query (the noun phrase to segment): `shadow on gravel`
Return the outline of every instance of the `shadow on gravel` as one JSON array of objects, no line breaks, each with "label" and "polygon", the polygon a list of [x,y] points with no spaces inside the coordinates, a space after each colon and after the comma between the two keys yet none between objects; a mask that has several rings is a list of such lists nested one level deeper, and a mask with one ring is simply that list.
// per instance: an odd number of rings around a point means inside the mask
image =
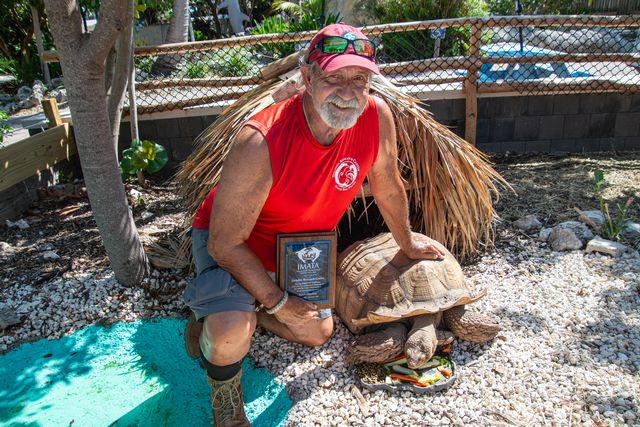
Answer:
[{"label": "shadow on gravel", "polygon": [[[623,412],[619,410],[624,407],[626,409],[625,413],[629,411],[633,413],[635,417],[638,417],[639,409],[638,404],[631,399],[625,399],[625,405],[619,405],[618,402],[619,396],[605,396],[594,394],[589,394],[580,397],[582,401],[591,402],[589,406],[596,405],[603,409],[599,412],[602,417],[605,408],[609,406],[618,413]],[[612,425],[621,425],[620,420],[604,417]],[[630,425],[638,425],[634,423],[627,423]],[[630,394],[631,392],[631,388],[629,388]],[[589,408],[589,412],[592,412]]]},{"label": "shadow on gravel", "polygon": [[[507,319],[511,322],[511,326],[509,329],[515,328],[521,330],[526,330],[538,333],[543,331],[545,324],[545,320],[541,317],[529,312],[515,311],[504,307],[495,311],[494,314],[504,325],[503,319]],[[503,326],[504,330],[508,328]]]},{"label": "shadow on gravel", "polygon": [[[581,342],[587,345],[591,350],[591,355],[595,362],[605,365],[614,364],[631,374],[637,374],[640,370],[640,327],[628,317],[637,313],[640,302],[640,292],[636,284],[626,282],[625,287],[621,289],[609,289],[602,292],[598,295],[600,302],[600,307],[593,315],[595,320],[581,329],[578,333],[582,338]],[[621,333],[627,337],[620,337]]]}]

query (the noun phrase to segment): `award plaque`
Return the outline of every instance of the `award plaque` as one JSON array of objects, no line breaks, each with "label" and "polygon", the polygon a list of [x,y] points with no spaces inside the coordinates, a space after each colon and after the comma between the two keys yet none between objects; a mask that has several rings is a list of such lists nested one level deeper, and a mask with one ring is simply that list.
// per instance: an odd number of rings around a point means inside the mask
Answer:
[{"label": "award plaque", "polygon": [[279,234],[277,238],[277,273],[278,285],[289,293],[316,304],[320,309],[333,308],[335,295],[336,260],[337,252],[337,241],[335,232],[317,233]]}]

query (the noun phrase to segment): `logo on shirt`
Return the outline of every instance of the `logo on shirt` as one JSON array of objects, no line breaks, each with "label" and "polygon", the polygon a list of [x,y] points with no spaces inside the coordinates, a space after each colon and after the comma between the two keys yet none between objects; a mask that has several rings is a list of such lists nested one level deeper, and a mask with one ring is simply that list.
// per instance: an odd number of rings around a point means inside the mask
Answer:
[{"label": "logo on shirt", "polygon": [[353,187],[356,181],[359,170],[359,166],[357,162],[354,158],[347,157],[342,159],[338,164],[333,174],[334,179],[336,186],[336,188],[342,191],[345,191]]}]

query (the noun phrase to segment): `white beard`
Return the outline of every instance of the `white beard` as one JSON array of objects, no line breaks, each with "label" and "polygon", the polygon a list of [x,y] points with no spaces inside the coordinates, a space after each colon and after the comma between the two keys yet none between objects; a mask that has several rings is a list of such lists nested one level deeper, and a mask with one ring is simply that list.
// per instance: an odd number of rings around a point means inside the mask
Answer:
[{"label": "white beard", "polygon": [[[314,99],[312,97],[314,107],[324,122],[329,126],[336,129],[347,129],[352,127],[357,121],[364,109],[365,105],[360,105],[355,98],[347,102],[335,94],[325,99],[324,103],[319,103]],[[334,104],[339,107],[344,108],[350,108],[354,109],[352,113],[334,113],[331,109],[330,104]]]}]

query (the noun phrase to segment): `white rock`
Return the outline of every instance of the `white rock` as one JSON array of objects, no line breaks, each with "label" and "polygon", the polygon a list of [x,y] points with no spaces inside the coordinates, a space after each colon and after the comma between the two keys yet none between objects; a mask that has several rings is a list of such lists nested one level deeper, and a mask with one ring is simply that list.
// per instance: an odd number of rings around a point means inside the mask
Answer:
[{"label": "white rock", "polygon": [[564,251],[582,249],[582,242],[571,229],[559,227],[554,227],[551,232],[549,236],[549,242],[551,246],[554,251]]},{"label": "white rock", "polygon": [[8,243],[6,242],[0,241],[0,255],[11,255],[15,252],[15,248]]},{"label": "white rock", "polygon": [[539,236],[539,240],[546,242],[551,234],[552,228],[542,228],[540,231]]},{"label": "white rock", "polygon": [[60,259],[60,257],[56,252],[52,251],[48,251],[43,254],[43,258],[46,260],[56,260]]},{"label": "white rock", "polygon": [[586,248],[586,252],[595,252],[602,253],[610,255],[614,257],[618,257],[628,249],[625,245],[612,241],[604,239],[600,237],[596,237],[589,241]]},{"label": "white rock", "polygon": [[39,251],[49,251],[53,250],[53,245],[49,243],[43,243],[45,244],[38,245],[36,249]]},{"label": "white rock", "polygon": [[526,232],[534,231],[540,229],[542,225],[535,215],[528,215],[519,219],[512,224],[519,229]]},{"label": "white rock", "polygon": [[572,231],[579,239],[584,240],[590,239],[594,237],[593,232],[584,224],[578,221],[566,221],[555,226],[554,228],[559,228],[568,229]]},{"label": "white rock", "polygon": [[13,222],[9,220],[4,221],[6,222],[7,227],[12,228],[16,228],[16,227],[22,230],[25,229],[29,228],[29,225],[27,221],[23,219],[20,219],[20,220]]},{"label": "white rock", "polygon": [[32,89],[28,86],[23,86],[18,89],[16,96],[17,97],[19,101],[24,101],[28,99],[32,94]]},{"label": "white rock", "polygon": [[[590,210],[586,211],[582,211],[582,213],[586,218],[592,222],[597,226],[602,226],[604,219],[602,213],[598,210]],[[583,222],[587,223],[584,218],[581,217],[580,220]]]},{"label": "white rock", "polygon": [[146,220],[154,216],[155,215],[151,212],[147,211],[143,211],[141,214],[141,218],[142,220]]},{"label": "white rock", "polygon": [[20,323],[20,320],[13,310],[8,307],[0,308],[0,330],[3,330],[9,327]]},{"label": "white rock", "polygon": [[142,197],[142,193],[134,188],[131,188],[128,194],[132,197],[136,198],[140,198]]},{"label": "white rock", "polygon": [[624,227],[623,231],[622,232],[623,237],[630,239],[640,238],[640,224],[631,222],[627,222]]}]

